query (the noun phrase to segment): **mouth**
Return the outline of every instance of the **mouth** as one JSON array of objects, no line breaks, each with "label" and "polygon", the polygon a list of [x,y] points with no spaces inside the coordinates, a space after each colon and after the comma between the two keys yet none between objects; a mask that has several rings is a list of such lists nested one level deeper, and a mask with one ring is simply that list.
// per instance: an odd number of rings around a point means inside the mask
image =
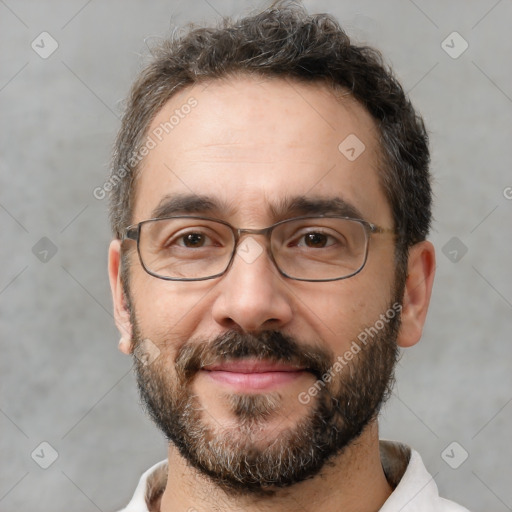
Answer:
[{"label": "mouth", "polygon": [[291,383],[308,373],[308,369],[289,364],[253,359],[243,359],[245,360],[228,361],[210,365],[204,366],[201,370],[207,377],[220,384],[229,386],[239,391],[269,390],[275,388]]}]

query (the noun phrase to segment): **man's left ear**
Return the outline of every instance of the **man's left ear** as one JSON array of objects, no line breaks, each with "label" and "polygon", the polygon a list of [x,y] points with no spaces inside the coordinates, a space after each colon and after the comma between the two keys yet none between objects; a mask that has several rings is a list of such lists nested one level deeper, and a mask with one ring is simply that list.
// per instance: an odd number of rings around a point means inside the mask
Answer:
[{"label": "man's left ear", "polygon": [[408,270],[404,293],[402,310],[401,315],[401,325],[398,337],[397,342],[400,347],[409,347],[415,344],[420,340],[426,318],[432,290],[435,272],[435,250],[431,242],[427,241],[423,241],[416,244],[410,248],[408,260]]}]

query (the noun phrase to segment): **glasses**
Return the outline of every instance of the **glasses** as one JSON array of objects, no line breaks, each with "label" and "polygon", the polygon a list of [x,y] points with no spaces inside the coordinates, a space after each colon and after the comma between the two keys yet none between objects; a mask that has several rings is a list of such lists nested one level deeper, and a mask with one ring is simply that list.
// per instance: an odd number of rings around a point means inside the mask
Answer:
[{"label": "glasses", "polygon": [[[221,220],[206,217],[186,216],[177,216],[167,218],[149,219],[126,228],[121,236],[122,241],[129,239],[136,241],[140,262],[147,273],[161,279],[175,281],[196,281],[212,279],[222,276],[230,267],[234,259],[242,234],[265,235],[268,241],[267,252],[271,260],[282,275],[293,280],[321,282],[345,279],[355,275],[362,270],[367,260],[370,235],[388,233],[396,234],[393,229],[380,227],[364,220],[337,216],[306,216],[283,220],[263,229],[239,229]],[[262,252],[261,246],[252,245],[252,250]]]}]

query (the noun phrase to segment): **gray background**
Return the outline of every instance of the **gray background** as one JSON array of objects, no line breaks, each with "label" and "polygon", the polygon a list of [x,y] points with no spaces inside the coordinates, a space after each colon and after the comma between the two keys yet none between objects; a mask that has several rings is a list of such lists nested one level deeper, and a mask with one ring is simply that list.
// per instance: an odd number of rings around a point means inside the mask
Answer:
[{"label": "gray background", "polygon": [[[142,472],[166,455],[164,439],[140,410],[129,358],[117,352],[118,336],[113,324],[106,268],[109,233],[106,202],[93,198],[93,190],[105,181],[111,145],[119,124],[121,101],[148,52],[144,39],[166,36],[174,26],[190,21],[211,21],[227,14],[240,14],[262,5],[259,1],[200,0],[166,1],[28,1],[0,0],[0,99],[1,245],[0,290],[2,391],[0,417],[1,443],[0,511],[111,511],[127,503]],[[356,39],[381,48],[425,118],[431,133],[436,202],[432,239],[438,250],[437,276],[429,319],[421,344],[404,352],[394,396],[383,411],[381,436],[409,443],[419,451],[443,494],[475,511],[512,509],[512,359],[510,338],[512,303],[511,239],[512,203],[511,143],[512,85],[511,35],[512,7],[510,0],[448,1],[323,1],[305,2],[309,10],[333,12]],[[443,49],[442,42],[455,30],[470,44],[467,50],[455,60]],[[46,30],[60,45],[53,54],[44,60],[30,46]],[[446,459],[455,467],[468,452],[468,459],[454,470],[443,459],[442,452],[454,441]],[[462,40],[448,38],[452,53],[461,50]],[[59,456],[46,470],[39,466],[52,462],[52,449],[40,442],[47,441]]]}]

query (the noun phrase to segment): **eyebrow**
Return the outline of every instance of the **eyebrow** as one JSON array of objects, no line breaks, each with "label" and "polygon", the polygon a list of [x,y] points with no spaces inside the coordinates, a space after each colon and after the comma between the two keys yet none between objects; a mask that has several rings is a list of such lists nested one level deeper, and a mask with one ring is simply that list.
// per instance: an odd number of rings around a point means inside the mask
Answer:
[{"label": "eyebrow", "polygon": [[214,215],[219,215],[223,212],[234,210],[224,202],[219,199],[203,195],[189,194],[179,194],[175,195],[165,195],[152,212],[152,218],[163,218],[178,215],[187,215],[191,213]]},{"label": "eyebrow", "polygon": [[364,219],[361,211],[354,205],[342,198],[337,196],[333,197],[317,197],[296,196],[287,198],[274,205],[270,205],[269,208],[272,215],[279,220],[291,216],[314,215],[335,215],[360,219]]},{"label": "eyebrow", "polygon": [[[298,216],[315,215],[335,215],[360,219],[365,219],[357,207],[340,197],[318,197],[294,196],[282,199],[277,203],[268,205],[267,210],[276,221]],[[189,194],[180,194],[176,195],[165,195],[152,212],[152,218],[163,218],[178,215],[199,214],[227,218],[237,210],[235,206],[212,196]]]}]

